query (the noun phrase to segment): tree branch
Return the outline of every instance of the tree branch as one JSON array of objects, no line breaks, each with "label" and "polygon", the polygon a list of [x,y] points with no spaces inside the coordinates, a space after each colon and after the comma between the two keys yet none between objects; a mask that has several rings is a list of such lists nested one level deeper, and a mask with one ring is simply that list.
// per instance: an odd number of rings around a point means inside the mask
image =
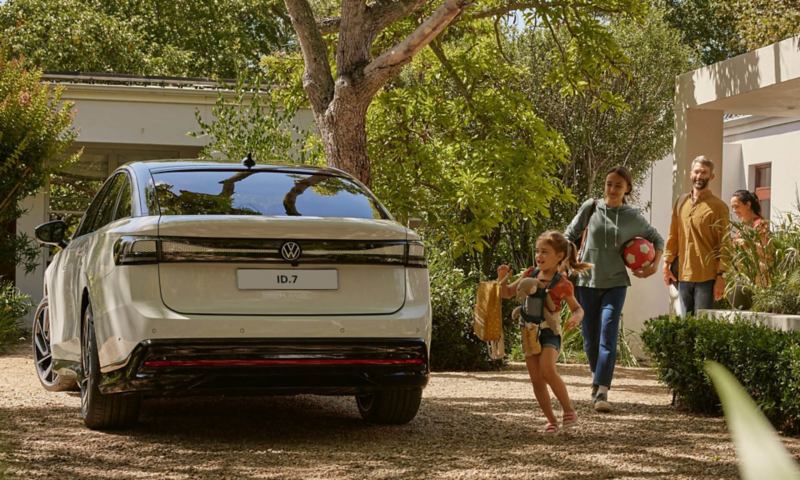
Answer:
[{"label": "tree branch", "polygon": [[284,0],[302,49],[305,66],[303,77],[303,86],[307,93],[313,110],[317,113],[323,113],[332,100],[334,95],[334,83],[328,59],[328,50],[323,38],[318,29],[310,6],[307,0]]},{"label": "tree branch", "polygon": [[497,45],[503,59],[510,65],[511,63],[503,50],[500,32],[499,29],[499,23],[503,16],[498,16],[494,23],[494,28]]},{"label": "tree branch", "polygon": [[475,0],[446,0],[441,6],[411,34],[401,42],[382,54],[365,67],[364,74],[372,90],[377,91],[385,81],[401,67],[410,61],[418,52],[432,41],[440,32],[446,28],[455,17],[471,4]]},{"label": "tree branch", "polygon": [[470,108],[472,108],[472,96],[466,86],[458,75],[451,63],[447,58],[443,50],[440,45],[438,45],[436,41],[432,41],[428,46],[434,53],[447,72],[449,77],[453,80],[456,90],[463,96]]},{"label": "tree branch", "polygon": [[370,59],[370,47],[372,43],[367,37],[369,28],[366,24],[367,19],[365,14],[367,6],[364,0],[342,0],[342,10],[336,56],[336,78],[352,74],[358,67],[366,65]]}]

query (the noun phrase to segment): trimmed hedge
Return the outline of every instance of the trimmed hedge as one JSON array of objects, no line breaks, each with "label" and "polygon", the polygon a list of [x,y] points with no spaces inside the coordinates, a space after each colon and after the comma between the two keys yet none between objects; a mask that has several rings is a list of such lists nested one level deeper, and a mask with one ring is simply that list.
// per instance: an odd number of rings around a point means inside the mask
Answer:
[{"label": "trimmed hedge", "polygon": [[721,413],[721,404],[712,383],[703,370],[704,363],[708,360],[716,361],[730,370],[753,398],[755,402],[775,427],[791,434],[800,433],[800,351],[800,332],[784,332],[739,318],[729,321],[703,316],[699,318],[660,316],[646,322],[641,338],[646,352],[650,355],[659,379],[673,390],[677,404],[693,411],[707,413]]}]

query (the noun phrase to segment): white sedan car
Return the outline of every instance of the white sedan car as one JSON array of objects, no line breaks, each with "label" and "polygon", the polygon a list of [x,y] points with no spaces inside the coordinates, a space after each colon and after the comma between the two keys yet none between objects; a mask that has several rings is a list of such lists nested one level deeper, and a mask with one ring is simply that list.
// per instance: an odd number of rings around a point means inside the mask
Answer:
[{"label": "white sedan car", "polygon": [[155,162],[134,163],[121,167],[104,183],[68,244],[65,239],[66,224],[59,220],[41,225],[35,232],[39,242],[62,247],[45,272],[45,295],[34,325],[34,353],[40,381],[50,391],[80,387],[83,420],[90,429],[128,428],[137,422],[142,396],[213,394],[293,394],[354,395],[363,418],[374,423],[408,423],[416,414],[428,379],[431,320],[429,281],[424,248],[415,232],[397,223],[366,188],[342,170],[304,166],[252,166],[203,162]]}]

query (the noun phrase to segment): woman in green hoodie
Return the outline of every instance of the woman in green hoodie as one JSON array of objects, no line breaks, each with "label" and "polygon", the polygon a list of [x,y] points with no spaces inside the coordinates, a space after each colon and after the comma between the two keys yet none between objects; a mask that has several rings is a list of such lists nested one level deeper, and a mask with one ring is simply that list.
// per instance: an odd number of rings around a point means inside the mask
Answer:
[{"label": "woman in green hoodie", "polygon": [[654,262],[648,267],[633,271],[635,277],[646,278],[656,273],[665,244],[661,236],[637,210],[627,205],[625,197],[631,194],[632,180],[630,171],[622,166],[616,166],[607,172],[602,200],[589,199],[583,204],[565,232],[566,237],[573,243],[579,243],[586,229],[585,243],[582,247],[579,261],[592,263],[596,266],[585,275],[578,277],[575,295],[585,313],[582,323],[585,350],[593,373],[592,400],[597,411],[606,412],[612,410],[607,398],[615,365],[620,318],[630,281],[622,255],[624,244],[637,237],[645,238],[653,244],[656,251]]}]

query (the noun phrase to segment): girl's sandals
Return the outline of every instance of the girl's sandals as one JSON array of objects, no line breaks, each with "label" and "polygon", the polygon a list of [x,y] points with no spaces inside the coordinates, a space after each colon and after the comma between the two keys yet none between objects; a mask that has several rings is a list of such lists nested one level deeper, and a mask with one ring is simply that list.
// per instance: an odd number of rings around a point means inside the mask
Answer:
[{"label": "girl's sandals", "polygon": [[576,426],[578,422],[578,417],[577,412],[573,411],[563,415],[562,424],[563,428],[568,428]]},{"label": "girl's sandals", "polygon": [[557,423],[552,423],[548,422],[544,431],[545,436],[546,435],[554,435],[558,433],[559,428]]}]

